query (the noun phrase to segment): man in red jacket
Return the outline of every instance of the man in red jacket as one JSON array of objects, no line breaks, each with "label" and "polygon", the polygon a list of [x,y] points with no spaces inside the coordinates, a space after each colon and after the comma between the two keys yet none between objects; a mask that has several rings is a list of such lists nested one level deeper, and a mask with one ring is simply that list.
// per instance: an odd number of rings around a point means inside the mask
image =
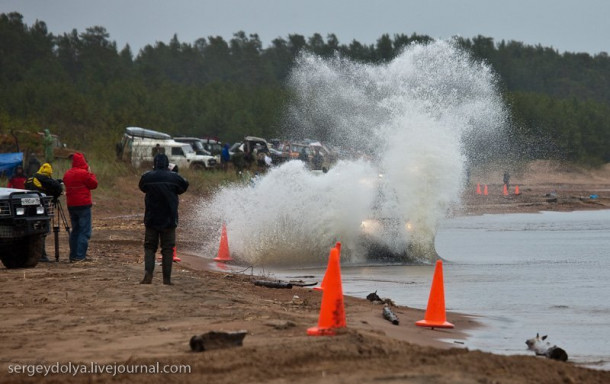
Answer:
[{"label": "man in red jacket", "polygon": [[91,190],[97,188],[98,183],[95,175],[91,171],[82,153],[74,153],[72,160],[72,168],[67,171],[64,176],[63,181],[65,188],[66,199],[72,227],[69,240],[70,250],[70,261],[74,262],[86,260],[86,256],[88,245],[92,230],[91,215],[92,198],[91,194]]}]

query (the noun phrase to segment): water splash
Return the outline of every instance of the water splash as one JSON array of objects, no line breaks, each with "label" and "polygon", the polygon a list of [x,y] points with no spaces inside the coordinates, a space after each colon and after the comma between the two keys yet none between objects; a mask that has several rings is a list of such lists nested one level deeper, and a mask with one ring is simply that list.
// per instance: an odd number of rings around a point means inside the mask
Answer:
[{"label": "water splash", "polygon": [[[309,54],[301,54],[288,81],[295,94],[295,100],[287,112],[290,137],[312,137],[340,147],[344,151],[362,153],[359,160],[342,160],[326,174],[312,174],[297,160],[273,169],[253,184],[221,189],[210,202],[202,202],[201,220],[225,221],[229,232],[231,251],[244,261],[254,264],[324,264],[330,247],[337,241],[343,242],[342,257],[358,262],[366,259],[371,240],[403,261],[431,262],[437,256],[433,246],[436,230],[451,204],[458,201],[464,181],[466,155],[463,139],[500,130],[506,122],[506,113],[497,91],[494,76],[488,66],[475,62],[450,42],[439,41],[431,44],[411,46],[390,63],[378,65],[356,63],[339,57],[325,59]],[[369,219],[375,219],[380,232],[367,237],[365,225]]]}]

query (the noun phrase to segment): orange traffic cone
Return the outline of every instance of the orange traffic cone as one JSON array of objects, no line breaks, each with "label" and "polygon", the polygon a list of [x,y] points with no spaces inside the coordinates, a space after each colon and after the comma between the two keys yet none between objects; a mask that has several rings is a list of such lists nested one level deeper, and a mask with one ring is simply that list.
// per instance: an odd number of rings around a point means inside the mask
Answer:
[{"label": "orange traffic cone", "polygon": [[425,315],[425,319],[415,322],[417,326],[436,328],[454,328],[454,325],[446,321],[444,293],[443,281],[442,262],[441,260],[437,260],[427,308]]},{"label": "orange traffic cone", "polygon": [[486,185],[484,185],[484,195],[487,196],[488,194],[488,186]]},{"label": "orange traffic cone", "polygon": [[227,234],[226,227],[227,226],[223,223],[221,236],[219,249],[218,254],[216,258],[213,259],[216,261],[228,261],[232,260],[229,250]]},{"label": "orange traffic cone", "polygon": [[346,322],[341,278],[340,267],[339,251],[336,247],[331,249],[329,259],[329,266],[326,273],[323,289],[321,308],[317,327],[312,327],[307,329],[307,334],[313,336],[335,335],[335,328],[341,328],[346,327]]},{"label": "orange traffic cone", "polygon": [[177,256],[176,252],[176,248],[174,245],[173,250],[173,262],[181,262],[181,259],[178,257]]},{"label": "orange traffic cone", "polygon": [[506,184],[504,184],[503,191],[503,195],[506,196],[508,195],[508,189]]},{"label": "orange traffic cone", "polygon": [[477,195],[481,195],[481,188],[479,183],[477,183],[476,193]]},{"label": "orange traffic cone", "polygon": [[[312,288],[315,290],[323,291],[324,285],[328,271],[330,264],[331,260],[330,255],[329,253],[329,261],[327,267],[327,269],[323,278],[322,281],[319,286]],[[339,253],[339,261],[340,259],[341,242],[337,242],[335,246]]]},{"label": "orange traffic cone", "polygon": [[520,195],[520,192],[519,187],[517,184],[515,187],[515,195]]}]

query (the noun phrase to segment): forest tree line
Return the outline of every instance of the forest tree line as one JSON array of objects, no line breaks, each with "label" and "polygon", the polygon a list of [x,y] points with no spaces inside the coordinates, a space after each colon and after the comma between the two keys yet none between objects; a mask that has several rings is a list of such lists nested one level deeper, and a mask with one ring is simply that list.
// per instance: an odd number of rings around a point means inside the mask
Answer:
[{"label": "forest tree line", "polygon": [[[247,134],[269,138],[281,135],[282,111],[291,98],[284,82],[300,50],[307,50],[325,58],[337,54],[362,63],[383,63],[391,60],[410,44],[431,42],[432,38],[421,35],[382,35],[374,44],[366,45],[355,41],[342,45],[334,34],[306,36],[292,34],[285,38],[277,37],[265,48],[256,34],[236,33],[229,42],[219,37],[200,38],[191,44],[179,41],[175,35],[167,44],[160,42],[146,46],[135,54],[128,45],[119,49],[104,27],[93,26],[80,33],[76,30],[59,35],[50,34],[43,20],[27,26],[19,13],[2,13],[0,17],[0,134],[15,130],[35,131],[47,128],[65,138],[72,146],[95,151],[111,149],[127,126],[140,126],[176,134],[217,137],[232,143]],[[510,137],[520,148],[520,155],[531,158],[558,157],[565,160],[594,165],[610,161],[610,59],[605,51],[594,56],[585,53],[558,53],[555,49],[527,45],[514,41],[495,43],[492,38],[478,36],[472,39],[459,38],[455,41],[477,60],[484,60],[497,73],[501,92],[510,110],[512,118]]]}]

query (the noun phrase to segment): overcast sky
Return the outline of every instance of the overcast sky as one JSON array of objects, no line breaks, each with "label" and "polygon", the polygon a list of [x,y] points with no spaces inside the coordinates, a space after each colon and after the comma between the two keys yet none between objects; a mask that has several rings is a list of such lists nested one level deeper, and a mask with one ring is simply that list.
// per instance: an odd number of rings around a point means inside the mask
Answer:
[{"label": "overcast sky", "polygon": [[0,0],[0,14],[15,11],[24,15],[24,21],[29,27],[37,20],[44,21],[52,34],[70,33],[74,28],[80,33],[90,26],[104,26],[119,50],[129,43],[134,54],[147,44],[154,45],[158,40],[167,44],[175,33],[181,43],[192,43],[200,37],[221,36],[228,42],[236,31],[244,31],[247,35],[257,33],[265,48],[277,37],[287,38],[289,34],[300,34],[308,37],[318,32],[326,39],[327,34],[334,33],[342,44],[348,44],[354,39],[364,44],[373,44],[383,34],[427,35],[436,39],[446,39],[457,35],[468,39],[480,35],[493,38],[495,42],[515,40],[528,44],[554,48],[560,52],[586,52],[593,55],[602,52],[610,52],[610,0],[300,0],[74,0]]}]

